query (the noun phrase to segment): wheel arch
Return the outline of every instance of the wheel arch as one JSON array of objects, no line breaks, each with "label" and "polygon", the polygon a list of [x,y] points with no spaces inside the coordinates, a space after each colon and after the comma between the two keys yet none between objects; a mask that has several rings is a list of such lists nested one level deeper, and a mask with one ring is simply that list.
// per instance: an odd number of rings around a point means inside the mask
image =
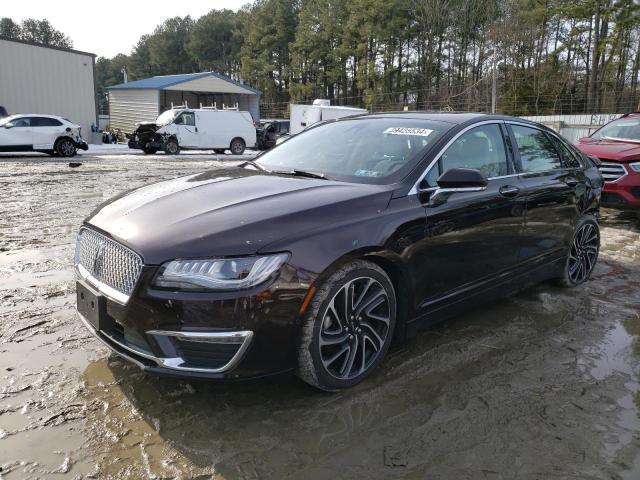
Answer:
[{"label": "wheel arch", "polygon": [[381,268],[388,276],[395,290],[397,307],[396,318],[396,326],[392,343],[397,344],[404,342],[407,337],[406,326],[409,319],[414,298],[413,286],[409,278],[403,261],[396,253],[376,247],[371,246],[353,250],[344,254],[335,260],[318,275],[314,282],[314,286],[319,286],[334,272],[346,263],[356,260],[364,260],[372,262]]},{"label": "wheel arch", "polygon": [[232,138],[229,144],[229,147],[231,147],[231,146],[235,140],[239,140],[243,142],[245,145],[246,148],[247,144],[247,143],[243,137],[239,136],[236,136]]}]

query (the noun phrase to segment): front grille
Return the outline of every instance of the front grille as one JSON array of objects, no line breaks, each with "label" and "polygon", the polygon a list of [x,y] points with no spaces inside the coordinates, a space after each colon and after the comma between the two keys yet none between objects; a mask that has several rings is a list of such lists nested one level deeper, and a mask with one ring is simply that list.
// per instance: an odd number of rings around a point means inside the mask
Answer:
[{"label": "front grille", "polygon": [[605,182],[614,182],[622,177],[627,174],[627,173],[624,167],[621,163],[602,161],[600,167],[599,165],[599,170]]},{"label": "front grille", "polygon": [[109,238],[90,229],[82,228],[78,236],[76,246],[75,263],[80,265],[97,281],[125,295],[130,296],[139,277],[142,266],[142,260],[140,256],[128,248]]}]

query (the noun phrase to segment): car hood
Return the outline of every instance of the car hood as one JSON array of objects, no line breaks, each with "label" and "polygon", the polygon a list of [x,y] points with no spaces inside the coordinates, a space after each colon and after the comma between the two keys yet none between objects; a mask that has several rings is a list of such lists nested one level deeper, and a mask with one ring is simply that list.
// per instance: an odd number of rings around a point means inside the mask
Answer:
[{"label": "car hood", "polygon": [[588,137],[579,140],[576,145],[580,150],[588,155],[595,156],[602,159],[625,162],[627,161],[640,160],[640,144],[608,140],[598,140]]},{"label": "car hood", "polygon": [[270,243],[333,223],[343,222],[385,209],[393,191],[389,186],[366,185],[278,175],[236,167],[207,172],[149,185],[121,195],[98,207],[84,222],[107,233],[140,253],[147,265],[159,264],[170,259],[253,254],[267,250]]}]

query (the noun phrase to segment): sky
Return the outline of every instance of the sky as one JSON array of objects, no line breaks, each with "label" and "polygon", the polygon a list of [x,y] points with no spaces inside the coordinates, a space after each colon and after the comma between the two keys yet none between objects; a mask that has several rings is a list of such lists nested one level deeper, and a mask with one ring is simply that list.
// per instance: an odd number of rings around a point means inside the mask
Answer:
[{"label": "sky", "polygon": [[49,0],[1,0],[0,17],[9,17],[18,22],[27,18],[46,19],[56,28],[72,39],[75,49],[92,53],[101,56],[112,57],[119,53],[129,54],[132,48],[143,34],[151,33],[158,24],[171,17],[190,15],[194,20],[213,9],[227,9],[237,10],[251,0],[109,0],[105,2],[77,2],[65,3],[62,8],[60,2]]}]

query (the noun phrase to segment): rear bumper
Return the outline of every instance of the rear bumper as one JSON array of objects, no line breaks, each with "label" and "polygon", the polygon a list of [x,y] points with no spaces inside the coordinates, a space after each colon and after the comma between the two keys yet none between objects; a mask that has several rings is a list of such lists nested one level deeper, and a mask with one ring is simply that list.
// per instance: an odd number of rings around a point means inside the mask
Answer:
[{"label": "rear bumper", "polygon": [[603,207],[622,209],[640,209],[640,173],[633,171],[625,165],[625,169],[627,170],[627,174],[614,182],[608,182],[604,185],[601,203]]}]

